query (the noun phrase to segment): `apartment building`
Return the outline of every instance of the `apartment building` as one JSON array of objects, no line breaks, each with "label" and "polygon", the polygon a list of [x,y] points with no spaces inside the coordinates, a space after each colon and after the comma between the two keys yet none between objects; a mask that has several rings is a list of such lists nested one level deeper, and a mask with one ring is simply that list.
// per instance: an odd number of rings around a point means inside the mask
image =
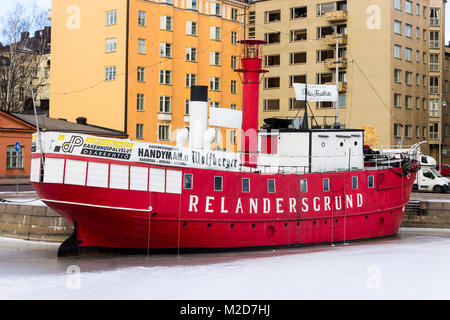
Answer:
[{"label": "apartment building", "polygon": [[[209,85],[209,107],[241,109],[242,98],[240,77],[233,69],[238,68],[239,42],[244,31],[247,4],[233,0],[158,0],[154,1],[140,0],[81,0],[76,2],[65,0],[54,0],[52,6],[52,56],[51,93],[52,107],[50,113],[52,117],[73,121],[80,117],[86,118],[87,123],[124,131],[133,139],[174,144],[176,139],[176,130],[189,126],[189,102],[191,85]],[[235,136],[224,136],[223,139],[235,140]]]},{"label": "apartment building", "polygon": [[442,148],[441,152],[442,156],[442,163],[450,163],[450,105],[449,107],[450,99],[450,42],[444,49],[445,56],[443,62],[443,70],[442,74],[443,80],[443,90],[442,88],[443,95],[441,100],[442,110],[442,121],[443,125],[442,130]]},{"label": "apartment building", "polygon": [[[430,138],[429,134],[434,135],[429,123],[430,68],[434,68],[435,56],[430,56],[430,48],[436,35],[431,33],[432,24],[440,23],[440,39],[444,38],[444,0],[389,0],[383,1],[355,0],[326,2],[322,0],[293,1],[289,0],[261,0],[255,2],[249,10],[249,36],[269,42],[264,46],[265,68],[269,70],[262,84],[260,124],[268,117],[302,117],[304,102],[296,101],[292,82],[306,82],[312,84],[338,84],[339,91],[338,114],[335,103],[325,102],[309,102],[314,118],[309,120],[311,125],[321,127],[331,127],[337,122],[346,128],[370,128],[372,141],[379,141],[372,147],[400,147],[410,145]],[[429,153],[429,144],[421,149]],[[430,18],[440,17],[438,22]]]}]

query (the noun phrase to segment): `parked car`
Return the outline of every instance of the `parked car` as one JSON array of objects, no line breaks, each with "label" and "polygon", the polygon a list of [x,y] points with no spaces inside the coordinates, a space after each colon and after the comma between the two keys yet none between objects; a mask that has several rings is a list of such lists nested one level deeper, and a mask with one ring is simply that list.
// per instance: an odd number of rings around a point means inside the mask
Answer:
[{"label": "parked car", "polygon": [[441,168],[440,169],[438,164],[435,169],[441,174],[441,175],[446,177],[450,175],[450,166],[447,164],[440,164]]}]

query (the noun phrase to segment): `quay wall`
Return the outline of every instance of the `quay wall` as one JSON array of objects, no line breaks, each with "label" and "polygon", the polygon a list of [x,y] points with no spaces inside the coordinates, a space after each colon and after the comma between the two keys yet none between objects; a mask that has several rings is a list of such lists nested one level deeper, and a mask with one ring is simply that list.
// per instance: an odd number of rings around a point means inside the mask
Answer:
[{"label": "quay wall", "polygon": [[62,242],[72,234],[73,228],[72,224],[50,208],[45,206],[38,206],[11,204],[0,204],[0,237],[9,237],[35,241],[58,242]]}]

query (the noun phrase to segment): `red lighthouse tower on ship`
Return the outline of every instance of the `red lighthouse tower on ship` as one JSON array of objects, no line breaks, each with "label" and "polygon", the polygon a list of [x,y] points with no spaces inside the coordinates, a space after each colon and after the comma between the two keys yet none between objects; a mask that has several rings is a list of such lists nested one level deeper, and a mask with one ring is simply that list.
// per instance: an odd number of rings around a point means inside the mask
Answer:
[{"label": "red lighthouse tower on ship", "polygon": [[269,71],[262,69],[262,47],[267,41],[250,39],[238,41],[242,46],[241,59],[242,69],[234,70],[243,74],[241,79],[243,84],[243,93],[242,104],[243,116],[242,127],[243,131],[242,140],[242,161],[244,166],[251,167],[257,167],[258,139],[258,121],[259,99],[259,86],[262,78],[261,75]]}]

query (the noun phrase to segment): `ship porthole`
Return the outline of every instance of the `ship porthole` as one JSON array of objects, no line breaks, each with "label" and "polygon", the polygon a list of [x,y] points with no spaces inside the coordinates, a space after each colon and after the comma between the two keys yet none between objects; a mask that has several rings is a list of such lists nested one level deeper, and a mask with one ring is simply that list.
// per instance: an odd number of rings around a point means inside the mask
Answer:
[{"label": "ship porthole", "polygon": [[300,222],[297,222],[297,226],[301,225],[300,224]]},{"label": "ship porthole", "polygon": [[255,224],[252,224],[252,228],[255,228]]},{"label": "ship porthole", "polygon": [[211,223],[208,223],[207,227],[208,226],[209,229],[211,227]]},{"label": "ship porthole", "polygon": [[335,222],[338,223],[338,219],[336,219]]},{"label": "ship porthole", "polygon": [[313,225],[316,225],[316,221],[313,221]]},{"label": "ship porthole", "polygon": [[234,224],[232,224],[231,223],[230,228],[233,228],[234,226]]},{"label": "ship porthole", "polygon": [[327,220],[325,220],[324,223],[327,224]]},{"label": "ship porthole", "polygon": [[267,226],[266,233],[266,237],[270,239],[271,238],[275,235],[275,228],[273,226],[269,226],[268,228]]},{"label": "ship porthole", "polygon": [[288,225],[288,223],[285,223],[285,227],[289,226]]},{"label": "ship porthole", "polygon": [[379,220],[379,224],[378,222],[380,228],[381,227],[384,225],[384,219],[382,216]]},{"label": "ship porthole", "polygon": [[187,225],[187,222],[184,222],[182,225],[183,227]]}]

